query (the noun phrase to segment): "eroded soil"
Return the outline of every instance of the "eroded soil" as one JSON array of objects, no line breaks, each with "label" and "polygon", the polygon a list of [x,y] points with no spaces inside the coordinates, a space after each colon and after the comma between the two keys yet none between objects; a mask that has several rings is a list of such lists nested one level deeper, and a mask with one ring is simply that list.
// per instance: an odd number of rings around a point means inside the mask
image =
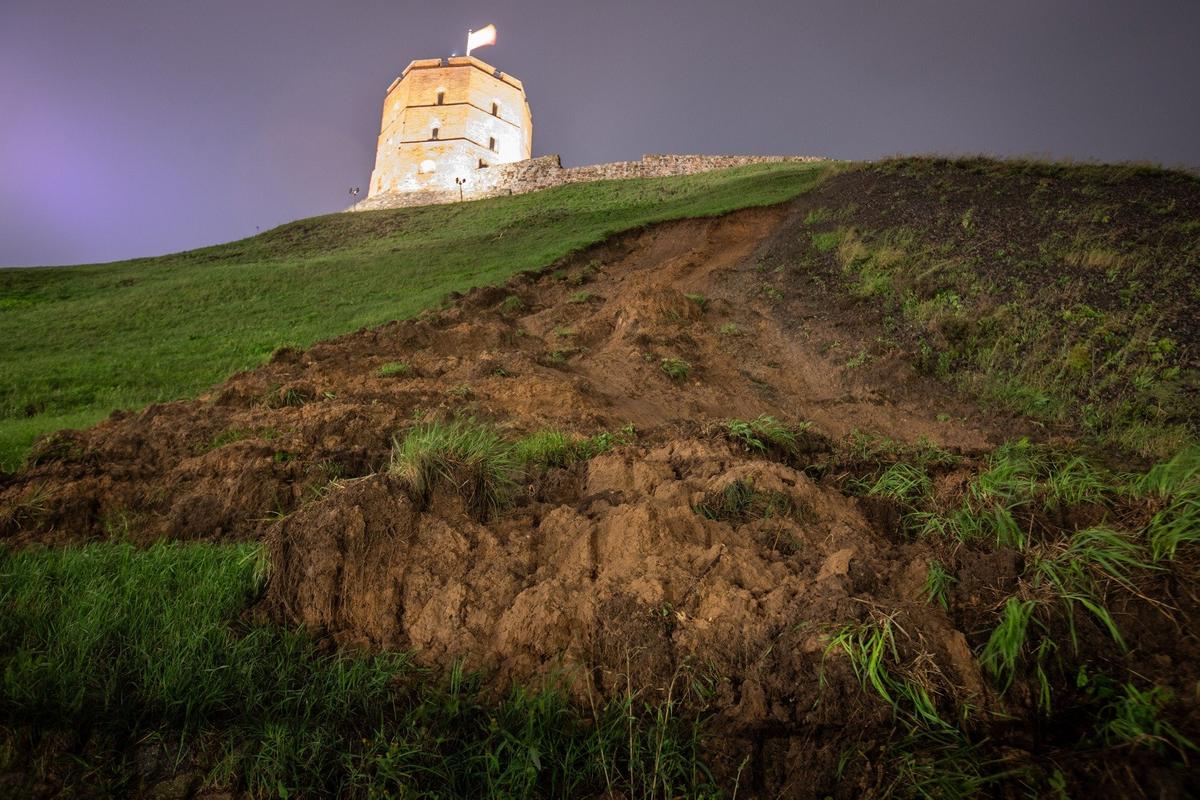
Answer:
[{"label": "eroded soil", "polygon": [[[551,677],[566,683],[581,702],[624,692],[688,695],[686,706],[712,714],[712,758],[718,776],[757,796],[857,797],[886,788],[878,760],[895,725],[890,707],[860,685],[846,658],[825,653],[829,632],[854,621],[891,618],[939,702],[973,708],[1012,764],[1034,761],[1060,744],[1053,733],[1019,718],[1033,700],[1025,686],[1000,699],[980,673],[981,624],[1019,577],[1022,565],[1015,553],[940,552],[899,535],[896,510],[846,495],[824,456],[856,429],[910,444],[926,441],[971,460],[1007,439],[1032,431],[1020,420],[992,415],[912,368],[910,354],[881,341],[877,323],[815,295],[774,296],[764,288],[763,252],[803,233],[804,204],[663,225],[623,236],[539,273],[518,276],[503,287],[475,290],[438,312],[277,354],[269,365],[234,377],[204,398],[115,415],[89,431],[62,433],[42,443],[24,472],[2,478],[0,502],[8,542],[59,544],[106,536],[190,539],[265,538],[273,573],[264,605],[275,615],[349,647],[412,649],[420,662],[443,668],[460,658],[501,686]],[[628,442],[588,461],[532,475],[511,507],[483,523],[447,491],[420,510],[386,466],[393,439],[416,422],[455,415],[491,421],[512,437],[549,427],[586,435],[634,426]],[[1197,647],[1173,618],[1133,599],[1120,611],[1144,673],[1188,681]],[[714,422],[763,415],[812,424],[812,454],[783,463],[751,453],[717,432]],[[693,509],[738,480],[787,499],[787,512],[762,519],[709,519]],[[1177,772],[1108,767],[1100,754],[1077,770],[1116,796],[1147,781],[1147,796],[1184,796],[1188,782]],[[935,555],[958,576],[951,612],[925,600],[922,586]],[[673,380],[662,368],[663,358],[687,361],[688,376]],[[1193,606],[1175,597],[1185,620]]]}]

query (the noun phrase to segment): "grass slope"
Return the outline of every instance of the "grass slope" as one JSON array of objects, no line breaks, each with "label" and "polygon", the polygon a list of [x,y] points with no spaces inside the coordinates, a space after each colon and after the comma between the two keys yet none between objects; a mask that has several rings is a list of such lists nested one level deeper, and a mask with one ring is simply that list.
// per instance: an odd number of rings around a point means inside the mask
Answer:
[{"label": "grass slope", "polygon": [[823,164],[759,165],[684,177],[600,182],[568,186],[520,196],[452,205],[324,216],[298,221],[242,241],[163,257],[57,269],[0,269],[0,458],[0,468],[15,469],[34,438],[48,431],[91,424],[117,408],[133,408],[192,395],[235,371],[257,365],[282,343],[302,345],[364,326],[407,317],[436,304],[447,292],[498,282],[519,271],[538,268],[616,232],[658,221],[720,214],[737,208],[782,202],[812,187],[828,168]]},{"label": "grass slope", "polygon": [[879,315],[885,335],[913,352],[918,368],[987,400],[1126,453],[1163,458],[1196,441],[1200,414],[1200,177],[1182,172],[1127,165],[1072,165],[980,159],[904,158],[844,170],[803,199],[812,206],[805,224],[811,234],[786,243],[775,256],[801,284],[790,289],[807,293],[829,285],[839,298],[855,297],[864,314]]}]

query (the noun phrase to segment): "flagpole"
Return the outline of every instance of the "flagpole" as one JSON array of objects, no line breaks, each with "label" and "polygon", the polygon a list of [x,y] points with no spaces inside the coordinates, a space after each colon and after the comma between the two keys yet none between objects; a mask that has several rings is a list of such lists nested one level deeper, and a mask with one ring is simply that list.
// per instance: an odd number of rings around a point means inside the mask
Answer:
[{"label": "flagpole", "polygon": [[469,28],[468,31],[468,35],[466,52],[466,56],[469,57],[471,49],[470,46],[470,38],[473,30]]}]

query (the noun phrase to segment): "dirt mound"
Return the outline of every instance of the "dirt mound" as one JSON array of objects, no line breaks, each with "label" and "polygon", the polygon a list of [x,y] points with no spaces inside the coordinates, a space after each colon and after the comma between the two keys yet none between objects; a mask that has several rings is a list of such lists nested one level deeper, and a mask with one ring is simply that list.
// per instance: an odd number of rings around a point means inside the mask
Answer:
[{"label": "dirt mound", "polygon": [[[649,701],[694,680],[706,683],[706,706],[717,710],[725,755],[739,763],[765,738],[786,741],[823,730],[824,746],[887,730],[891,714],[863,692],[845,659],[825,658],[828,632],[883,607],[904,615],[906,630],[940,658],[939,688],[984,708],[990,701],[965,639],[941,611],[921,602],[926,553],[881,541],[852,500],[789,467],[748,457],[727,443],[685,439],[652,448],[626,447],[548,477],[573,490],[549,503],[527,498],[487,526],[474,521],[454,494],[440,495],[427,512],[417,513],[397,480],[382,474],[363,478],[288,517],[269,536],[273,572],[268,595],[277,612],[350,646],[411,650],[428,665],[443,666],[457,659],[494,677],[500,687],[557,674],[583,702],[635,692]],[[787,514],[743,520],[712,519],[694,510],[736,483],[787,501]],[[772,777],[758,760],[746,775],[756,784],[795,794],[815,773],[807,752]],[[852,731],[840,730],[848,714],[856,720]]]},{"label": "dirt mound", "polygon": [[[880,541],[850,498],[815,484],[801,472],[767,461],[749,461],[727,445],[683,440],[651,449],[628,447],[573,468],[574,495],[547,503],[529,499],[485,526],[473,520],[451,494],[441,497],[427,513],[416,513],[402,486],[386,474],[366,477],[288,517],[269,536],[274,568],[270,596],[290,615],[345,642],[375,648],[412,649],[433,665],[463,656],[473,666],[521,683],[553,666],[601,673],[578,676],[603,693],[631,669],[648,686],[699,654],[735,687],[760,671],[774,641],[820,655],[812,635],[794,630],[800,618],[818,627],[860,614],[850,597],[867,590],[894,603],[918,599],[923,574],[919,560]],[[792,500],[792,514],[736,524],[703,516],[692,509],[738,480]],[[620,631],[651,621],[668,636],[669,647],[639,650]],[[748,726],[765,723],[758,708],[745,721]],[[977,687],[979,678],[964,676],[963,681]],[[638,667],[647,658],[655,667]]]}]

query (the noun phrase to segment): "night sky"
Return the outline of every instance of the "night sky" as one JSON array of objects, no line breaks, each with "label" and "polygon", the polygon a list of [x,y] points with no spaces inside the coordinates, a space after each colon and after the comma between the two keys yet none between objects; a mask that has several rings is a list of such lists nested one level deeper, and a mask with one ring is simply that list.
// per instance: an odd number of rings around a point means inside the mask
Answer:
[{"label": "night sky", "polygon": [[1081,0],[877,0],[773,1],[493,0],[489,2],[330,0],[0,0],[0,265],[81,263],[163,253],[238,238],[289,220],[346,207],[348,187],[368,184],[384,91],[410,60],[462,53],[467,28],[496,23],[499,43],[475,55],[524,81],[534,118],[534,155],[560,153],[566,165],[633,159],[645,153],[806,154],[855,159],[917,153],[1026,155],[1200,166],[1200,2]]}]

